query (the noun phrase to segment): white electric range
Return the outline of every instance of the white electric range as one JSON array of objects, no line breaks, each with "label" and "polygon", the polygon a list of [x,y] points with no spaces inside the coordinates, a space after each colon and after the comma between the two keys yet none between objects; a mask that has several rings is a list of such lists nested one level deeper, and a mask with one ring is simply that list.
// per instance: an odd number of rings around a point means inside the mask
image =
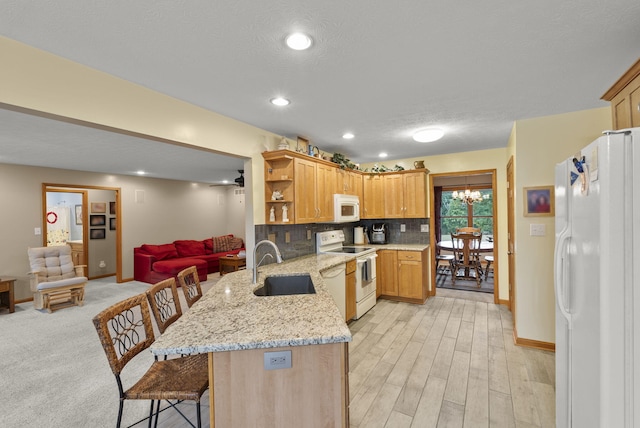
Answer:
[{"label": "white electric range", "polygon": [[[318,232],[316,235],[316,248],[318,254],[355,254],[357,263],[356,272],[356,320],[362,316],[376,304],[376,261],[377,253],[375,248],[369,247],[344,246],[345,236],[342,230]],[[325,278],[329,290],[340,308],[344,298],[345,292],[344,287],[345,285],[344,280],[329,281]],[[336,275],[331,277],[338,278]]]}]

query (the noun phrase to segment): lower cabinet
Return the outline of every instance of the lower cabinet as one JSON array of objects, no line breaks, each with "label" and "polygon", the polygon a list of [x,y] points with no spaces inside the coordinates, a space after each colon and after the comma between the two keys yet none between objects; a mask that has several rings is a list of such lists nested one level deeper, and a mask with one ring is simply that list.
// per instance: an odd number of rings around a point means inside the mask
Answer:
[{"label": "lower cabinet", "polygon": [[346,263],[346,295],[345,316],[345,320],[348,321],[354,318],[356,315],[356,261],[355,259]]},{"label": "lower cabinet", "polygon": [[429,288],[428,284],[429,278],[428,272],[429,268],[428,257],[428,248],[423,251],[387,250],[378,250],[378,256],[377,287],[382,298],[405,301],[415,303],[424,303],[429,295]]}]

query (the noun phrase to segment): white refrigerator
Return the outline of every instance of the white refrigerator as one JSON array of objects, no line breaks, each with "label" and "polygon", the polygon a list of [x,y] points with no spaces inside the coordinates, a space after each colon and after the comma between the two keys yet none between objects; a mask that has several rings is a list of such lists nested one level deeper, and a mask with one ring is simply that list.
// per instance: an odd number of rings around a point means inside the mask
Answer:
[{"label": "white refrigerator", "polygon": [[640,148],[640,127],[628,130],[608,132],[570,158],[556,166],[555,199],[556,207],[556,238],[554,259],[556,306],[556,424],[558,428],[621,427],[640,427]]}]

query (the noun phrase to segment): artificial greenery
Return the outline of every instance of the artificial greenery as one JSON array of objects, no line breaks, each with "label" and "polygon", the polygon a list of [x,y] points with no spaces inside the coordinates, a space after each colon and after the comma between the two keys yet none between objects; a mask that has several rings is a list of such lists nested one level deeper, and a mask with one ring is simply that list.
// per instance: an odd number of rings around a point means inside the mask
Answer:
[{"label": "artificial greenery", "polygon": [[356,169],[356,165],[349,160],[351,159],[346,158],[343,154],[339,153],[334,153],[332,158],[332,162],[338,164],[341,169]]}]

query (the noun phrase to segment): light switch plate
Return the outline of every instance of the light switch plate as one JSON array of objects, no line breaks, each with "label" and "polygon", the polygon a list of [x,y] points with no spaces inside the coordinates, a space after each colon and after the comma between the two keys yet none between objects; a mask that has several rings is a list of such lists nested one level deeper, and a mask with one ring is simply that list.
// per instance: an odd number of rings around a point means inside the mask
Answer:
[{"label": "light switch plate", "polygon": [[268,235],[268,240],[274,243],[276,242],[276,237],[275,233],[271,233],[269,234]]},{"label": "light switch plate", "polygon": [[400,232],[406,232],[406,226],[405,224],[401,224],[400,227]]},{"label": "light switch plate", "polygon": [[530,224],[530,236],[545,236],[546,234],[546,225],[542,224]]},{"label": "light switch plate", "polygon": [[34,234],[37,235],[41,235],[42,231],[41,233],[41,228],[39,227],[35,227],[34,230]]},{"label": "light switch plate", "polygon": [[287,231],[285,233],[285,243],[290,243],[290,233],[291,232]]},{"label": "light switch plate", "polygon": [[423,232],[429,232],[429,224],[421,224],[420,227],[420,231]]}]

